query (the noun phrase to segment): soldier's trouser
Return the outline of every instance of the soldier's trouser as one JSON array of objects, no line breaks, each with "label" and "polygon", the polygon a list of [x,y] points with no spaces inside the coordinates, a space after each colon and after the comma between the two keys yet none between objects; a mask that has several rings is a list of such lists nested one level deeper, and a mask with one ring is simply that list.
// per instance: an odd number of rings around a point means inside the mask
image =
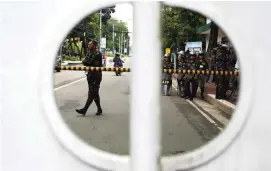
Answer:
[{"label": "soldier's trouser", "polygon": [[226,79],[225,81],[225,76],[217,76],[217,80],[216,93],[216,99],[225,99],[226,92],[225,89]]},{"label": "soldier's trouser", "polygon": [[234,85],[235,77],[236,76],[232,75],[229,77],[229,89],[232,89]]},{"label": "soldier's trouser", "polygon": [[169,91],[172,86],[172,79],[169,79],[168,82],[167,92],[169,92]]},{"label": "soldier's trouser", "polygon": [[201,92],[201,96],[203,96],[205,87],[206,77],[205,75],[200,75],[198,81],[198,85],[200,88]]},{"label": "soldier's trouser", "polygon": [[184,83],[183,79],[177,79],[178,86],[179,92],[180,93],[179,96],[183,97],[184,95]]},{"label": "soldier's trouser", "polygon": [[192,78],[191,85],[192,83],[192,88],[191,92],[193,97],[196,97],[198,85],[198,78],[194,78],[193,80]]},{"label": "soldier's trouser", "polygon": [[85,105],[83,109],[86,110],[88,110],[89,107],[92,103],[93,101],[93,99],[99,111],[100,110],[101,110],[100,100],[99,91],[100,85],[102,78],[102,73],[95,75],[95,77],[90,74],[87,75],[88,87],[88,97]]},{"label": "soldier's trouser", "polygon": [[167,92],[169,92],[169,91],[172,86],[172,75],[167,73],[163,73],[162,76],[162,81],[166,81],[168,86],[167,87]]},{"label": "soldier's trouser", "polygon": [[184,89],[185,81],[184,76],[186,75],[178,75],[177,80],[179,91],[180,94],[179,95],[180,97],[184,97],[185,92],[184,91],[185,87]]},{"label": "soldier's trouser", "polygon": [[[187,79],[185,82],[185,96],[191,98],[193,98],[194,93],[195,95],[196,80],[192,78],[193,79]],[[190,85],[192,85],[192,90],[190,86]]]}]

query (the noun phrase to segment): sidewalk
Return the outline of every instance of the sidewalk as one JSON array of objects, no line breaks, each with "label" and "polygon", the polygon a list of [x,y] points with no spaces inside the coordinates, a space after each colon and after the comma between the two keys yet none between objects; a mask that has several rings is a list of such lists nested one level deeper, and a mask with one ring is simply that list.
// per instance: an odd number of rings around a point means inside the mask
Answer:
[{"label": "sidewalk", "polygon": [[[205,86],[205,93],[208,94],[214,94],[215,96],[216,92],[216,87],[215,83],[206,83]],[[236,105],[238,98],[238,96],[234,96],[230,101],[229,99],[229,102],[235,105]],[[237,94],[239,93],[238,91]]]},{"label": "sidewalk", "polygon": [[[232,113],[233,113],[236,106],[237,98],[239,97],[236,97],[232,100],[231,101],[223,100],[219,100],[215,98],[216,91],[216,87],[215,83],[206,83],[205,86],[205,91],[204,100],[212,105],[217,107],[228,115],[229,119],[231,117]],[[197,96],[199,97],[200,96],[200,92],[198,88]],[[174,73],[173,77],[176,81],[176,76]]]}]

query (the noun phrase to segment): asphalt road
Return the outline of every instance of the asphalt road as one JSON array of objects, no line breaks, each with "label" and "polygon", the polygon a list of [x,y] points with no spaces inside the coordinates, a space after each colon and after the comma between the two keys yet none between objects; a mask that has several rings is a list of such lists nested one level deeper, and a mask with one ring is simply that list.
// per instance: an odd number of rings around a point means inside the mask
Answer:
[{"label": "asphalt road", "polygon": [[[102,106],[104,114],[101,116],[96,116],[95,113],[97,109],[94,102],[89,109],[85,117],[80,116],[73,110],[84,106],[87,96],[87,83],[83,71],[62,71],[59,73],[55,73],[55,93],[57,105],[64,120],[69,126],[71,130],[83,140],[92,145],[103,150],[124,155],[129,154],[129,97],[130,93],[129,88],[129,73],[123,73],[122,76],[117,76],[112,72],[104,72],[100,92]],[[176,96],[176,92],[173,92],[173,96],[167,97],[162,96],[161,102],[162,110],[162,151],[163,155],[169,155],[184,151],[190,151],[201,146],[216,136],[218,133],[214,126],[209,122],[190,104],[187,101]],[[129,63],[124,66],[129,68]]]}]

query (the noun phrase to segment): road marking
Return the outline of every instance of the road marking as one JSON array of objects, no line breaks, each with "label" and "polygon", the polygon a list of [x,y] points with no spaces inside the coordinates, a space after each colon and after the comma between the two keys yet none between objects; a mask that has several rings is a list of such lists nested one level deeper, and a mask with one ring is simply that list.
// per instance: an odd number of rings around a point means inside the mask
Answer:
[{"label": "road marking", "polygon": [[208,121],[216,126],[220,131],[223,130],[223,129],[219,127],[215,121],[206,114],[192,102],[190,100],[186,100],[186,101],[199,111]]},{"label": "road marking", "polygon": [[[222,128],[218,126],[216,122],[211,118],[203,111],[199,108],[193,103],[189,100],[187,98],[186,100],[187,102],[200,112],[200,114],[202,114],[208,121],[214,125],[221,131],[224,130]],[[177,88],[176,85],[172,84],[172,86],[177,92]]]},{"label": "road marking", "polygon": [[68,86],[83,80],[87,78],[85,77],[80,79],[69,83],[58,87],[53,89],[55,90],[53,91],[55,91]]}]

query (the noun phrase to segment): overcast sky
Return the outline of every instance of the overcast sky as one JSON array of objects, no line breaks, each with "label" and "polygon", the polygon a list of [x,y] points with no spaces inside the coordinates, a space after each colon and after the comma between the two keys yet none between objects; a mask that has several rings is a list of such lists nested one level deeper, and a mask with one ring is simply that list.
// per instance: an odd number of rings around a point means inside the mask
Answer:
[{"label": "overcast sky", "polygon": [[[122,20],[122,21],[127,23],[129,32],[132,32],[133,30],[133,8],[131,4],[129,3],[124,3],[120,4],[117,4],[115,9],[116,11],[116,12],[112,14],[112,18],[114,18],[118,20]],[[132,34],[130,34],[131,39],[130,44],[132,43]]]}]

